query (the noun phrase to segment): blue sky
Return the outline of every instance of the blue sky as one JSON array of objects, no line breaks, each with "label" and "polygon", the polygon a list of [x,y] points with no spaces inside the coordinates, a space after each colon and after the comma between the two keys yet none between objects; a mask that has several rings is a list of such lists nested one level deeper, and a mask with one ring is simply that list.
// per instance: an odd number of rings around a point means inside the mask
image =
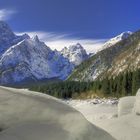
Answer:
[{"label": "blue sky", "polygon": [[93,47],[100,46],[107,39],[119,34],[124,31],[128,30],[133,31],[140,29],[140,15],[139,17],[140,9],[140,0],[10,0],[12,1],[4,0],[5,1],[0,0],[0,20],[6,20],[15,32],[19,33],[27,32],[31,35],[38,34],[40,38],[46,42],[49,46],[58,49],[64,46],[78,42],[79,42],[88,48]]}]

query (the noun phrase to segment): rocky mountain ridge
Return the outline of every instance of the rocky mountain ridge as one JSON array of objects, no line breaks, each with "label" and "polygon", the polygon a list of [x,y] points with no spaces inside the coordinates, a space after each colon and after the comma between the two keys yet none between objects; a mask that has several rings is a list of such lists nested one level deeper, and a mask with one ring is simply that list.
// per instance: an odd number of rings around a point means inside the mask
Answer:
[{"label": "rocky mountain ridge", "polygon": [[77,42],[77,44],[69,46],[70,47],[65,47],[59,52],[63,54],[62,55],[66,58],[68,58],[70,62],[74,64],[76,66],[78,66],[80,64],[89,57],[86,51],[79,42],[78,44]]},{"label": "rocky mountain ridge", "polygon": [[121,73],[125,73],[127,71],[133,71],[140,68],[140,51],[139,47],[140,41],[140,31],[137,31],[126,38],[107,48],[102,50],[95,55],[90,58],[77,67],[71,75],[70,74],[69,80],[84,81],[93,81],[97,79],[102,79],[106,77],[115,77]]},{"label": "rocky mountain ridge", "polygon": [[[139,31],[133,34],[130,32],[125,32],[116,37],[109,40],[97,54],[88,55],[86,51],[83,46],[79,43],[66,47],[60,51],[55,50],[55,51],[51,50],[45,43],[39,40],[38,36],[34,36],[33,38],[26,34],[19,36],[15,35],[10,28],[4,21],[0,21],[0,84],[10,84],[19,83],[25,81],[38,81],[46,79],[56,78],[58,79],[65,80],[68,76],[70,80],[87,81],[92,81],[96,79],[101,78],[108,76],[115,76],[127,69],[133,70],[139,68],[139,35]],[[77,68],[74,70],[75,66]]]},{"label": "rocky mountain ridge", "polygon": [[6,84],[10,84],[19,83],[25,81],[38,81],[38,80],[54,78],[65,80],[67,77],[72,71],[74,67],[72,63],[70,63],[68,59],[64,57],[63,56],[60,52],[51,50],[44,42],[41,42],[37,36],[31,38],[27,35],[17,36],[13,33],[7,24],[3,22],[0,22],[0,37],[1,35],[0,42],[1,53],[0,62],[0,83],[5,85]]}]

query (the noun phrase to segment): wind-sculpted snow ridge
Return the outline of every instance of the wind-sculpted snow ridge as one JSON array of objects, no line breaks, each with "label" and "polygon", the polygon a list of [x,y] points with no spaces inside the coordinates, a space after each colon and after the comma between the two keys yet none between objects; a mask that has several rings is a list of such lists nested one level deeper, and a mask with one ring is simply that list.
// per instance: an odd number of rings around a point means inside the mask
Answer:
[{"label": "wind-sculpted snow ridge", "polygon": [[124,115],[126,115],[132,113],[134,106],[135,100],[136,100],[135,96],[126,96],[128,97],[124,97],[120,99],[118,106],[118,116],[120,117]]},{"label": "wind-sculpted snow ridge", "polygon": [[25,90],[22,90],[7,88],[0,87],[0,126],[3,130],[0,134],[0,140],[114,140],[114,138],[108,134],[108,133],[97,127],[91,124],[78,112],[74,109],[61,102],[61,101],[52,97],[38,94],[38,93]]}]

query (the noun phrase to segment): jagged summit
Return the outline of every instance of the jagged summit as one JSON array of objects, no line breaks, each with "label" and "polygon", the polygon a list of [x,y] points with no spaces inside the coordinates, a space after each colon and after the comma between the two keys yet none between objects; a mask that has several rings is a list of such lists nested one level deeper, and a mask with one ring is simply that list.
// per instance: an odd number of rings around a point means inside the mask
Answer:
[{"label": "jagged summit", "polygon": [[61,50],[61,54],[62,53],[64,57],[68,58],[70,62],[71,62],[76,66],[80,64],[82,63],[80,62],[82,62],[86,59],[88,58],[87,52],[86,51],[82,46],[80,43],[78,43],[74,45],[70,45],[69,47],[65,47]]},{"label": "jagged summit", "polygon": [[28,38],[30,37],[26,34],[19,36],[15,35],[11,29],[8,25],[8,24],[3,21],[0,21],[0,58],[1,56],[7,49],[13,45],[14,45],[26,38]]},{"label": "jagged summit", "polygon": [[40,42],[39,37],[36,35],[32,37],[32,41],[33,40],[36,42]]}]

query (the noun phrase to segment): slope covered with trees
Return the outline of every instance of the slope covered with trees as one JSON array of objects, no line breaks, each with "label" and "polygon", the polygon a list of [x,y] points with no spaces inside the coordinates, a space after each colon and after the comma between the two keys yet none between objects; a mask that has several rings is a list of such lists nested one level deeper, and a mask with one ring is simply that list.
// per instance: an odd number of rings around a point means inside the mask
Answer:
[{"label": "slope covered with trees", "polygon": [[140,31],[137,31],[131,35],[127,38],[106,49],[102,50],[92,57],[84,61],[81,65],[77,66],[77,67],[72,74],[67,80],[68,81],[49,83],[32,87],[31,86],[31,90],[35,90],[41,92],[52,95],[59,98],[91,98],[96,96],[105,97],[120,97],[130,95],[135,95],[136,92],[139,87],[140,89]]},{"label": "slope covered with trees", "polygon": [[140,69],[136,70],[137,71],[123,73],[114,78],[108,79],[110,78],[106,78],[102,80],[97,80],[93,82],[81,82],[71,81],[57,82],[53,82],[41,85],[33,86],[29,89],[32,90],[34,90],[60,98],[89,98],[97,96],[106,97],[121,97],[131,95],[135,95],[137,90],[140,88]]},{"label": "slope covered with trees", "polygon": [[127,38],[99,52],[95,55],[82,63],[82,64],[77,67],[69,77],[68,80],[81,81],[94,81],[98,79],[103,79],[107,77],[112,78],[110,77],[115,77],[122,73],[124,73],[127,71],[134,71],[140,68],[140,31],[138,31],[134,33]]}]

